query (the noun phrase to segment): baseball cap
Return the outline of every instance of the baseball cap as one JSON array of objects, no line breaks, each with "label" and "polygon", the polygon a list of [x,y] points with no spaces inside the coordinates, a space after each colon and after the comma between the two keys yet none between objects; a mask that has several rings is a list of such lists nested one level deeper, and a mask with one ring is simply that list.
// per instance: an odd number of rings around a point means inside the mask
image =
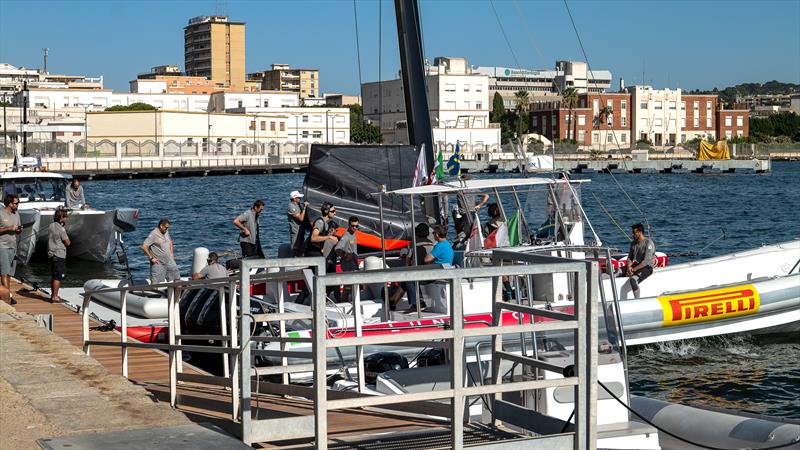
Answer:
[{"label": "baseball cap", "polygon": [[290,198],[294,199],[295,198],[302,198],[304,195],[299,192],[300,191],[295,190],[290,193]]}]

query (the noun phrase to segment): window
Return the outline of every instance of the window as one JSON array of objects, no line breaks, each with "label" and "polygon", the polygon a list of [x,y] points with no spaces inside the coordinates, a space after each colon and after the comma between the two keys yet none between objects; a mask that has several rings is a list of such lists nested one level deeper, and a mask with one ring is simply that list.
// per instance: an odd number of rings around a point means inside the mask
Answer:
[{"label": "window", "polygon": [[268,100],[264,100],[263,105],[264,108],[269,107],[269,102]]},{"label": "window", "polygon": [[593,102],[593,110],[596,114],[599,109],[599,101],[598,99],[594,99]]},{"label": "window", "polygon": [[474,109],[478,110],[481,110],[482,108],[482,102],[478,101],[477,103],[476,101],[476,108]]},{"label": "window", "polygon": [[711,104],[713,104],[709,101],[707,101],[706,104],[706,108],[707,110],[711,110],[712,108]]},{"label": "window", "polygon": [[250,125],[249,129],[251,130],[255,130],[256,125],[256,121],[254,120],[252,121],[250,121]]},{"label": "window", "polygon": [[607,143],[613,143],[613,133],[607,133]]},{"label": "window", "polygon": [[620,136],[620,142],[622,143],[626,143],[627,141],[627,134],[625,133],[621,133]]},{"label": "window", "polygon": [[599,133],[593,133],[592,138],[592,144],[597,143],[599,143],[600,139],[599,137]]},{"label": "window", "polygon": [[270,131],[276,131],[276,123],[275,121],[271,121],[270,124]]},{"label": "window", "polygon": [[279,126],[280,131],[285,131],[285,122],[280,122],[280,128]]},{"label": "window", "polygon": [[266,131],[266,121],[261,121],[260,124],[260,130],[262,131]]},{"label": "window", "polygon": [[607,105],[609,108],[613,108],[613,101],[611,100],[607,100]]},{"label": "window", "polygon": [[737,116],[736,121],[737,126],[739,127],[743,127],[743,116]]},{"label": "window", "polygon": [[699,127],[699,119],[696,115],[693,120],[693,127],[695,128]]},{"label": "window", "polygon": [[640,104],[640,109],[648,109],[648,103],[645,101],[641,101]]},{"label": "window", "polygon": [[706,126],[707,128],[711,128],[712,126],[712,119],[709,117],[707,117],[706,122]]},{"label": "window", "polygon": [[686,107],[686,103],[687,102],[683,101],[681,103],[681,111],[685,111]]},{"label": "window", "polygon": [[463,92],[470,92],[470,86],[469,84],[465,84],[463,90]]},{"label": "window", "polygon": [[469,110],[470,108],[470,102],[468,101],[464,101],[463,104],[463,109],[465,110]]},{"label": "window", "polygon": [[537,127],[538,125],[538,116],[533,116],[532,119],[532,125],[533,127]]},{"label": "window", "polygon": [[301,121],[304,123],[308,123],[309,121],[309,119],[307,115],[303,115]]},{"label": "window", "polygon": [[681,143],[685,143],[686,141],[686,136],[685,134],[681,134]]},{"label": "window", "polygon": [[445,108],[443,109],[451,110],[455,110],[456,108],[456,102],[454,101],[445,101],[444,104]]},{"label": "window", "polygon": [[314,131],[313,134],[313,138],[317,138],[317,139],[322,137],[322,132],[320,131]]},{"label": "window", "polygon": [[586,122],[586,120],[585,115],[579,115],[578,118],[578,125],[580,126],[584,126]]},{"label": "window", "polygon": [[621,116],[620,121],[621,119],[621,124],[620,124],[623,128],[627,126],[626,122],[626,116]]},{"label": "window", "polygon": [[655,105],[654,109],[657,110],[662,110],[663,108],[663,102],[661,101],[657,101],[656,103],[655,101]]},{"label": "window", "polygon": [[578,133],[578,142],[581,143],[585,142],[585,136],[586,132],[584,130],[580,130]]},{"label": "window", "polygon": [[305,131],[302,131],[302,137],[304,138],[308,138],[309,136],[309,132],[307,130],[303,130]]},{"label": "window", "polygon": [[693,108],[695,111],[699,110],[699,101],[694,101],[693,104]]},{"label": "window", "polygon": [[238,102],[238,106],[240,109],[243,105],[243,103],[240,99]]},{"label": "window", "polygon": [[732,120],[731,116],[726,116],[725,119],[725,126],[728,127],[732,126]]},{"label": "window", "polygon": [[676,102],[672,101],[671,100],[668,104],[669,111],[670,110],[676,110]]},{"label": "window", "polygon": [[453,83],[446,83],[444,87],[446,93],[447,92],[455,92],[456,89],[456,85]]},{"label": "window", "polygon": [[478,92],[482,92],[482,86],[483,85],[479,84],[477,85],[476,86],[475,91]]},{"label": "window", "polygon": [[621,110],[625,110],[627,105],[627,104],[626,100],[622,100],[621,103]]},{"label": "window", "polygon": [[685,117],[681,117],[680,120],[680,124],[682,128],[685,128],[686,126],[686,119]]},{"label": "window", "polygon": [[655,119],[654,120],[654,127],[661,127],[662,125],[662,120],[661,118],[657,118]]}]

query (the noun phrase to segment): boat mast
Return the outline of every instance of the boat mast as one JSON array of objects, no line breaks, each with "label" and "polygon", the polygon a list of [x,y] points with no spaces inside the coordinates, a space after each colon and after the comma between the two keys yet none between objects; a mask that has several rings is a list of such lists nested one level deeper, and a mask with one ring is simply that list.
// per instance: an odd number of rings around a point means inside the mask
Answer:
[{"label": "boat mast", "polygon": [[[417,0],[395,0],[395,7],[403,86],[405,101],[409,144],[418,148],[424,145],[426,166],[430,171],[434,166],[434,157],[433,136],[425,82],[425,70],[420,27],[419,10]],[[439,210],[438,199],[432,198],[423,200],[426,214],[439,220]]]}]

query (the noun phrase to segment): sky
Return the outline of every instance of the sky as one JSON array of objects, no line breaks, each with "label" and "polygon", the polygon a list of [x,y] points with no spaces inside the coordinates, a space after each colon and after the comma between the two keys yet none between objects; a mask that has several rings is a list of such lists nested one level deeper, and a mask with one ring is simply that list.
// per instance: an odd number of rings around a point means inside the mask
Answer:
[{"label": "sky", "polygon": [[[615,88],[620,75],[628,85],[647,83],[657,88],[708,89],[748,82],[778,81],[800,83],[800,1],[711,1],[693,0],[631,1],[567,1],[586,53],[585,58],[563,1],[489,0],[419,0],[425,56],[432,61],[435,56],[466,57],[470,65],[538,69],[552,68],[556,60],[588,60],[592,69],[612,71]],[[321,93],[358,94],[360,78],[364,82],[397,78],[399,64],[393,0],[260,1],[206,0],[70,1],[0,0],[0,62],[32,68],[42,67],[42,48],[49,47],[48,72],[104,77],[105,86],[118,91],[128,91],[130,80],[158,65],[177,64],[183,69],[183,27],[194,16],[220,14],[246,23],[246,68],[249,73],[267,69],[273,62],[320,70]]]}]

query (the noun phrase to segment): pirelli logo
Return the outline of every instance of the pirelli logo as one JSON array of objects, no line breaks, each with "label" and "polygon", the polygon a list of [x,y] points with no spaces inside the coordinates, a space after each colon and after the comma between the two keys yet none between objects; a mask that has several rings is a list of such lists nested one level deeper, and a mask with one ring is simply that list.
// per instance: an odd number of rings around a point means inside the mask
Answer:
[{"label": "pirelli logo", "polygon": [[658,298],[663,310],[663,326],[674,326],[706,321],[719,320],[734,317],[754,314],[758,311],[760,304],[760,298],[755,286],[751,285],[740,286],[701,291],[685,294],[666,295]]}]

